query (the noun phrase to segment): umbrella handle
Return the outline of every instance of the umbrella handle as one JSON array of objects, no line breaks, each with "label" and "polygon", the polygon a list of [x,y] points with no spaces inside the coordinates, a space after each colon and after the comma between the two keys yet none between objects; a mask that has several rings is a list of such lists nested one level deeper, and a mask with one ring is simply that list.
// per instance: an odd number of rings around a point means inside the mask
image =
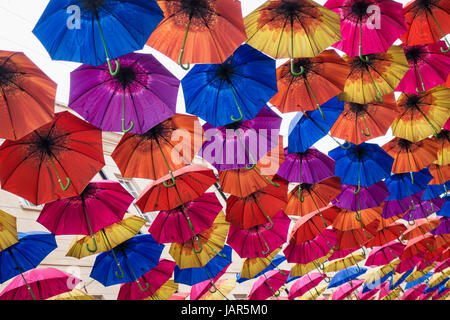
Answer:
[{"label": "umbrella handle", "polygon": [[54,162],[53,157],[52,155],[49,155],[49,159],[50,159],[55,172],[57,177],[57,179],[59,183],[62,190],[65,191],[69,188],[70,184],[71,181],[69,177],[66,177],[67,184],[64,186],[61,179],[58,171]]},{"label": "umbrella handle", "polygon": [[189,70],[190,68],[190,63],[188,62],[186,66],[184,64],[183,66],[182,60],[184,53],[185,46],[189,30],[191,22],[192,17],[190,17],[188,23],[184,38],[183,43],[181,48],[179,57],[178,62],[180,66],[183,70]]},{"label": "umbrella handle", "polygon": [[124,278],[124,274],[123,270],[120,265],[121,264],[117,263],[118,269],[119,267],[120,275],[119,274],[116,270],[115,273],[115,274],[117,278],[122,279]]},{"label": "umbrella handle", "polygon": [[431,15],[433,19],[441,34],[441,37],[443,37],[445,42],[447,46],[447,47],[445,50],[442,46],[440,49],[442,53],[448,53],[446,52],[450,51],[450,45],[447,39],[446,40],[446,36],[442,30],[437,20],[434,16],[435,15],[431,13]]},{"label": "umbrella handle", "polygon": [[165,181],[163,181],[163,185],[168,188],[173,187],[177,184],[176,183],[175,179],[172,174],[170,171],[171,179],[169,179],[173,182],[170,184],[169,184]]},{"label": "umbrella handle", "polygon": [[416,88],[416,92],[419,94],[423,94],[427,91],[426,90],[421,74],[421,73],[417,65],[417,62],[415,62],[414,65],[414,67],[419,77],[419,81],[420,79],[422,89],[420,90],[417,86]]},{"label": "umbrella handle", "polygon": [[[210,283],[211,282],[212,287],[208,288],[208,290],[210,293],[214,293],[217,292],[218,289],[217,288],[215,285],[215,284],[211,279]],[[214,290],[210,290],[213,288],[214,288]]]},{"label": "umbrella handle", "polygon": [[[340,146],[343,150],[344,149],[347,150],[351,148],[351,143],[347,141],[346,141],[343,146],[341,143]],[[349,146],[345,146],[345,144],[346,142],[348,145]]]},{"label": "umbrella handle", "polygon": [[92,236],[93,243],[94,247],[94,249],[91,249],[88,242],[87,244],[86,242],[86,248],[89,252],[93,253],[97,251],[98,250],[97,243],[94,236]]},{"label": "umbrella handle", "polygon": [[123,133],[127,133],[131,131],[132,130],[134,126],[134,122],[132,121],[130,121],[129,126],[130,127],[126,128],[125,118],[126,102],[126,88],[124,85],[123,90],[122,98],[123,96],[122,103],[122,131]]},{"label": "umbrella handle", "polygon": [[114,70],[112,69],[112,65],[109,57],[107,57],[107,62],[109,71],[112,76],[116,76],[118,73],[120,69],[120,65],[118,60],[113,61],[115,62],[116,69]]},{"label": "umbrella handle", "polygon": [[97,13],[96,15],[96,19],[98,27],[99,27],[100,35],[104,49],[108,66],[109,71],[111,75],[112,76],[116,76],[118,73],[120,69],[120,65],[118,61],[119,60],[115,60],[116,70],[114,70],[113,71],[111,62],[106,45],[106,44],[102,28],[100,22],[100,20]]},{"label": "umbrella handle", "polygon": [[263,242],[267,250],[268,251],[263,250],[261,251],[263,255],[264,256],[265,256],[270,253],[270,248],[266,241],[259,231],[260,230],[257,230],[257,234],[258,234],[260,238]]},{"label": "umbrella handle", "polygon": [[295,72],[294,67],[294,36],[293,27],[293,23],[291,20],[291,60],[290,62],[291,68],[290,70],[292,75],[297,76],[298,76],[302,75],[304,71],[304,67],[302,66],[300,66],[300,72]]},{"label": "umbrella handle", "polygon": [[195,239],[199,247],[199,251],[198,249],[197,251],[195,245],[193,245],[193,249],[194,253],[198,254],[202,252],[203,248],[199,239],[197,235],[195,238]]},{"label": "umbrella handle", "polygon": [[294,67],[294,60],[292,57],[290,62],[291,68],[291,74],[295,76],[299,76],[303,74],[304,72],[304,67],[302,66],[300,66],[300,72],[295,72]]},{"label": "umbrella handle", "polygon": [[298,192],[299,196],[299,200],[302,204],[305,200],[305,199],[303,195],[303,189],[299,188],[299,194]]},{"label": "umbrella handle", "polygon": [[370,59],[366,56],[363,56],[362,53],[362,19],[360,19],[359,26],[359,59],[364,62],[368,62],[369,60]]},{"label": "umbrella handle", "polygon": [[365,131],[363,128],[362,133],[362,134],[367,137],[370,137],[371,135],[370,130],[367,125],[367,123],[365,119],[365,118],[364,114],[362,117],[364,122],[365,127]]},{"label": "umbrella handle", "polygon": [[311,87],[307,78],[304,79],[304,80],[307,87],[309,91],[313,97],[315,101],[317,107],[323,119],[323,120],[327,120],[326,119],[320,105],[314,92]]},{"label": "umbrella handle", "polygon": [[160,143],[159,145],[159,141],[157,141],[158,146],[165,163],[169,171],[169,173],[171,177],[172,184],[169,184],[165,181],[163,181],[163,185],[168,188],[173,187],[175,186],[176,182],[171,169],[167,160],[162,149]]},{"label": "umbrella handle", "polygon": [[145,284],[146,286],[145,288],[141,287],[143,286],[141,285],[139,280],[136,280],[137,285],[138,283],[139,289],[140,291],[144,292],[148,291],[150,287],[148,282],[146,280]]}]

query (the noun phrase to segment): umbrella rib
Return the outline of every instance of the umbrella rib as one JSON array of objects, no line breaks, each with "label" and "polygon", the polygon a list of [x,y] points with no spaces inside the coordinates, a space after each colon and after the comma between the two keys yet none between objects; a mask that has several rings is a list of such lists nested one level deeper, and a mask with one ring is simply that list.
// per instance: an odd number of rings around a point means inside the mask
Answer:
[{"label": "umbrella rib", "polygon": [[16,138],[16,135],[13,121],[12,119],[10,107],[4,90],[3,87],[1,89],[3,98],[6,104],[6,109],[8,110],[8,114],[12,129],[13,129],[14,138]]},{"label": "umbrella rib", "polygon": [[[121,20],[112,12],[106,9],[105,6],[102,6],[101,9],[107,13],[112,17],[124,28],[134,41],[136,45],[139,45],[139,43],[132,32],[131,33],[127,26],[123,24]],[[99,22],[100,24],[100,21]]]},{"label": "umbrella rib", "polygon": [[[278,57],[279,50],[281,45],[281,41],[283,37],[284,32],[283,32],[287,24],[288,20],[288,18],[286,18],[282,29],[281,28],[280,36],[278,42],[278,44],[275,57]],[[292,59],[295,57],[291,57]]]},{"label": "umbrella rib", "polygon": [[[72,105],[79,99],[86,95],[87,93],[96,88],[102,86],[108,82],[116,80],[114,77],[111,77],[111,79],[109,79],[103,82],[99,83],[98,83],[95,85],[86,90],[77,97],[72,100],[70,104]],[[89,69],[98,70],[96,71],[100,70],[98,68],[91,67],[93,68],[83,68],[83,70],[80,70],[78,72],[84,71],[84,70]],[[106,69],[101,69],[101,70],[108,71],[108,73],[110,72]],[[75,70],[74,72],[76,72]],[[117,91],[117,88],[116,89]]]},{"label": "umbrella rib", "polygon": [[208,30],[209,35],[210,33],[211,39],[212,39],[217,52],[222,61],[223,59],[224,58],[220,57],[220,53],[219,47],[217,43],[215,38],[214,38],[210,28],[208,24],[203,15],[201,15],[201,17],[205,25]]},{"label": "umbrella rib", "polygon": [[33,151],[29,154],[23,159],[20,162],[15,168],[11,170],[9,175],[5,177],[5,179],[1,181],[3,187],[5,186],[7,182],[18,168],[29,158],[36,153],[40,151],[36,150],[34,151]]},{"label": "umbrella rib", "polygon": [[119,88],[117,86],[113,92],[104,110],[102,117],[100,121],[100,126],[104,125],[103,124],[104,119],[108,110],[110,107],[112,101],[115,96],[117,91],[118,91]]}]

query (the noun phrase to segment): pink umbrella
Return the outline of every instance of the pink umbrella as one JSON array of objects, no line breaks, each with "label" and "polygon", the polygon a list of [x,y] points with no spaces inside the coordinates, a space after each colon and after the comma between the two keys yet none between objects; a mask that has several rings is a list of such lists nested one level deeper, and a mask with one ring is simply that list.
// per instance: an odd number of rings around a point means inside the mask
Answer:
[{"label": "pink umbrella", "polygon": [[444,290],[440,293],[436,293],[432,298],[432,300],[438,300],[450,292],[450,289],[445,289],[447,290]]},{"label": "pink umbrella", "polygon": [[279,296],[279,290],[286,282],[289,274],[288,270],[282,270],[283,272],[282,274],[279,270],[272,270],[259,277],[253,286],[248,296],[248,300],[265,300],[270,297],[275,296]]},{"label": "pink umbrella", "polygon": [[186,242],[193,237],[192,236],[193,232],[191,230],[190,225],[191,223],[195,234],[198,234],[207,229],[211,226],[219,212],[222,210],[222,205],[214,193],[205,193],[198,198],[184,204],[184,213],[181,206],[167,211],[160,211],[156,218],[150,226],[149,231],[158,243],[171,243],[175,242],[182,243]]},{"label": "pink umbrella", "polygon": [[113,181],[101,181],[99,182],[90,182],[80,195],[73,197],[57,200],[46,204],[38,217],[37,221],[44,226],[55,235],[91,235],[94,242],[94,247],[97,248],[93,234],[107,226],[121,221],[128,208],[135,198],[125,190],[120,183]]},{"label": "pink umbrella", "polygon": [[415,267],[422,259],[420,256],[414,256],[409,258],[403,259],[401,259],[399,264],[396,266],[395,271],[395,272],[400,273],[402,273],[411,269]]},{"label": "pink umbrella", "polygon": [[371,300],[373,299],[375,294],[380,291],[380,288],[378,287],[364,293],[362,291],[357,294],[358,299],[361,300]]},{"label": "pink umbrella", "polygon": [[121,284],[117,300],[142,300],[150,296],[154,296],[158,299],[155,293],[165,283],[171,278],[176,264],[175,262],[164,259],[161,259],[156,267],[155,267],[146,273],[141,277],[137,280],[144,283],[147,282],[149,285],[149,290],[145,291],[141,291],[136,281],[128,283]]},{"label": "pink umbrella", "polygon": [[450,258],[447,258],[447,259],[441,262],[438,262],[435,266],[435,272],[440,272],[446,269],[446,268],[450,267]]},{"label": "pink umbrella", "polygon": [[355,190],[359,187],[351,185],[341,185],[342,191],[336,198],[332,200],[332,204],[336,205],[338,207],[347,209],[355,211],[371,208],[379,207],[383,202],[390,194],[386,186],[384,181],[381,181],[369,187],[360,187],[359,193],[355,194]]},{"label": "pink umbrella", "polygon": [[[378,295],[378,300],[381,300],[392,292],[393,290],[390,289],[390,286],[389,281],[387,281],[385,282],[379,286],[380,290],[379,297]],[[391,300],[391,298],[387,298],[390,300]]]},{"label": "pink umbrella", "polygon": [[189,293],[179,292],[175,293],[167,300],[185,300],[189,295]]},{"label": "pink umbrella", "polygon": [[[450,131],[450,117],[449,117],[443,127],[445,129]],[[450,76],[447,78],[450,79]]]},{"label": "pink umbrella", "polygon": [[270,222],[252,227],[248,229],[242,229],[232,224],[230,226],[227,242],[239,255],[242,258],[248,258],[265,257],[286,242],[290,221],[289,217],[281,210],[272,218],[273,223],[273,227],[269,229]]},{"label": "pink umbrella", "polygon": [[411,46],[403,46],[406,57],[410,65],[410,69],[404,75],[396,90],[399,91],[413,94],[422,93],[438,85],[445,83],[450,70],[450,52],[444,53],[439,49],[446,44],[442,41],[430,44]]},{"label": "pink umbrella", "polygon": [[405,291],[402,297],[401,296],[401,300],[416,300],[424,291],[427,287],[427,285],[425,284],[421,284],[421,285],[413,287]]},{"label": "pink umbrella", "polygon": [[206,280],[196,284],[191,287],[190,296],[190,300],[197,300],[206,293],[210,290],[210,292],[214,292],[219,289],[215,288],[214,287],[214,291],[209,289],[213,286],[213,281],[215,283],[223,276],[230,265],[229,263],[223,270],[219,272],[215,278],[211,281],[212,280]]},{"label": "pink umbrella", "polygon": [[347,282],[340,286],[332,295],[332,300],[342,300],[349,296],[350,295],[361,286],[364,282],[364,280],[353,280],[348,282]]},{"label": "pink umbrella", "polygon": [[397,258],[401,255],[405,247],[401,242],[394,241],[384,245],[380,247],[374,247],[371,251],[365,263],[366,266],[380,266],[385,265]]},{"label": "pink umbrella", "polygon": [[283,251],[289,263],[297,263],[306,264],[316,260],[327,255],[331,250],[330,246],[327,241],[333,246],[335,246],[337,242],[337,238],[335,232],[331,229],[325,229],[322,233],[317,236],[313,239],[302,243],[298,245],[294,245],[290,243],[288,245]]},{"label": "pink umbrella", "polygon": [[32,297],[24,280],[25,279],[38,300],[42,300],[73,290],[77,284],[82,281],[72,275],[57,269],[48,267],[48,268],[33,269],[24,273],[20,276],[15,277],[5,288],[0,294],[0,300],[32,300]]},{"label": "pink umbrella", "polygon": [[297,297],[301,296],[311,289],[316,287],[326,276],[320,273],[315,272],[313,273],[309,273],[302,277],[293,284],[290,289],[289,292],[288,296],[289,300],[293,300]]},{"label": "pink umbrella", "polygon": [[386,52],[391,45],[402,35],[406,32],[406,22],[404,17],[402,4],[392,0],[328,0],[325,4],[326,7],[339,14],[341,19],[341,40],[332,46],[344,52],[352,57],[365,55],[373,53]]}]

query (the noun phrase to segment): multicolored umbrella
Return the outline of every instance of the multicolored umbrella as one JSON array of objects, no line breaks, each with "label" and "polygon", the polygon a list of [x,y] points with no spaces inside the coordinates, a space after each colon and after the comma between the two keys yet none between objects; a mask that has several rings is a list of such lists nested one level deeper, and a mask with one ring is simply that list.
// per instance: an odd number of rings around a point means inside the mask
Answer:
[{"label": "multicolored umbrella", "polygon": [[0,90],[2,94],[0,102],[0,111],[3,116],[0,123],[0,137],[5,139],[14,140],[20,139],[37,128],[53,120],[54,116],[54,109],[56,90],[56,84],[35,65],[24,53],[0,50]]}]

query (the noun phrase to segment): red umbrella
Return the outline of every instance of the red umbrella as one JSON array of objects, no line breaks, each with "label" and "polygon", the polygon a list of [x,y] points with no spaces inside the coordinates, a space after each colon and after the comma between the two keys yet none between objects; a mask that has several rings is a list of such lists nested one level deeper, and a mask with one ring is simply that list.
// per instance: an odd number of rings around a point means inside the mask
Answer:
[{"label": "red umbrella", "polygon": [[371,239],[367,238],[368,233],[373,237],[376,233],[377,227],[379,223],[379,220],[373,220],[372,222],[364,226],[364,229],[360,228],[343,231],[336,229],[335,230],[336,235],[337,239],[337,244],[341,250],[348,249],[358,249],[366,244]]},{"label": "red umbrella", "polygon": [[428,251],[435,251],[436,249],[436,242],[433,235],[426,235],[418,237],[408,241],[404,250],[401,256],[400,257],[402,260],[416,256]]},{"label": "red umbrella", "polygon": [[55,200],[79,195],[97,172],[105,165],[102,144],[102,133],[99,129],[66,111],[57,113],[53,121],[28,134],[19,140],[13,141],[6,140],[0,147],[0,179],[3,189],[13,193],[37,205]]}]

